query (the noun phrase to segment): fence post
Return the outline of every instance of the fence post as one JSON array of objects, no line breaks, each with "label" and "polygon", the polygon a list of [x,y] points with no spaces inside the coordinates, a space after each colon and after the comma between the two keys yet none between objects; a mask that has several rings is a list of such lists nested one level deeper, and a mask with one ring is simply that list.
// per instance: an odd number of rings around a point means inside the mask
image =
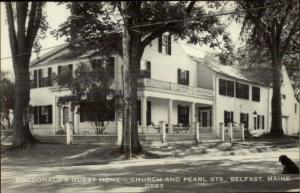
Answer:
[{"label": "fence post", "polygon": [[122,126],[122,120],[117,120],[117,125],[116,123],[117,129],[117,145],[121,145],[122,141],[122,131],[123,127],[122,129],[123,124]]},{"label": "fence post", "polygon": [[69,145],[70,145],[72,141],[71,138],[72,133],[71,128],[71,122],[67,122],[66,125],[66,144]]},{"label": "fence post", "polygon": [[195,122],[194,123],[195,137],[196,143],[199,143],[200,142],[199,131],[199,125],[197,121]]},{"label": "fence post", "polygon": [[162,143],[166,143],[166,131],[165,122],[164,121],[160,121],[160,129],[161,135]]},{"label": "fence post", "polygon": [[220,127],[221,141],[222,142],[226,141],[225,140],[225,132],[224,123],[219,123]]},{"label": "fence post", "polygon": [[245,136],[244,123],[242,123],[240,124],[241,128],[241,132],[242,140],[244,141],[245,140]]},{"label": "fence post", "polygon": [[229,125],[229,128],[230,140],[232,143],[233,139],[233,126],[231,122],[227,124]]}]

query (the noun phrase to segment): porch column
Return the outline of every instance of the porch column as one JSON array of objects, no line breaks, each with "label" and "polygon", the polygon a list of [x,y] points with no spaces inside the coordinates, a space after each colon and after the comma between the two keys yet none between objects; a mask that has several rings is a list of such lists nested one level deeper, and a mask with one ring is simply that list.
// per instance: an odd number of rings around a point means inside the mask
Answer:
[{"label": "porch column", "polygon": [[195,115],[196,117],[195,108],[195,104],[194,101],[191,105],[191,123],[190,124],[192,128],[194,121],[195,123]]},{"label": "porch column", "polygon": [[172,99],[169,99],[168,102],[168,133],[173,133],[172,117]]},{"label": "porch column", "polygon": [[142,96],[141,99],[141,118],[142,132],[145,133],[147,129],[147,98],[146,96]]}]

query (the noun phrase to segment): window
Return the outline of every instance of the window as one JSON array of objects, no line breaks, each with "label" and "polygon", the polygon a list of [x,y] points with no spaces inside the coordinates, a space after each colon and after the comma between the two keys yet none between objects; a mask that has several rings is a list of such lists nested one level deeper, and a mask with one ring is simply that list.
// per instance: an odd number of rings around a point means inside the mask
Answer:
[{"label": "window", "polygon": [[52,105],[49,105],[45,106],[34,106],[33,109],[34,124],[52,124]]},{"label": "window", "polygon": [[164,53],[170,55],[171,55],[171,36],[169,35],[164,35],[160,37],[159,36],[158,43],[158,49],[159,53]]},{"label": "window", "polygon": [[245,99],[249,99],[249,86],[245,84],[237,83],[236,84],[236,97],[238,98]]},{"label": "window", "polygon": [[72,83],[73,79],[73,68],[72,64],[68,64],[70,65],[62,66],[58,66],[58,85],[64,85]]},{"label": "window", "polygon": [[188,87],[189,83],[189,71],[187,70],[178,69],[178,73],[177,76],[178,80],[178,84],[187,85]]},{"label": "window", "polygon": [[282,98],[285,99],[286,99],[286,95],[284,94],[282,94]]},{"label": "window", "polygon": [[234,113],[233,112],[225,111],[224,112],[224,122],[225,126],[228,126],[228,123],[233,123],[234,121]]},{"label": "window", "polygon": [[232,81],[227,80],[223,79],[219,79],[219,94],[222,95],[227,96],[234,97],[234,82]]},{"label": "window", "polygon": [[80,122],[85,122],[110,121],[115,121],[115,110],[112,106],[112,108],[105,108],[105,114],[103,114],[104,109],[101,109],[101,106],[95,105],[91,105],[86,103],[82,103],[81,102],[79,111],[80,115]]},{"label": "window", "polygon": [[189,125],[189,106],[186,106],[178,105],[178,123],[180,123],[184,125]]},{"label": "window", "polygon": [[243,123],[244,124],[244,128],[247,129],[248,129],[248,124],[249,120],[248,122],[249,119],[248,114],[242,113],[240,113],[240,123]]},{"label": "window", "polygon": [[256,115],[258,116],[254,116],[254,127],[255,131],[257,129],[265,129],[265,119],[264,115]]},{"label": "window", "polygon": [[109,74],[110,74],[111,79],[112,78],[114,78],[115,74],[114,69],[115,65],[115,61],[114,57],[110,57],[107,59],[92,59],[91,61],[91,65],[92,69],[96,69],[97,67],[101,67],[107,69]]},{"label": "window", "polygon": [[32,70],[34,71],[30,71],[30,88],[37,88],[37,70]]},{"label": "window", "polygon": [[297,104],[295,102],[294,111],[296,115],[297,112]]},{"label": "window", "polygon": [[252,100],[254,101],[258,101],[259,103],[260,99],[260,88],[258,87],[253,86],[252,89]]},{"label": "window", "polygon": [[143,78],[151,78],[151,63],[150,61],[142,60],[141,63],[140,77]]},{"label": "window", "polygon": [[44,68],[46,69],[41,69],[35,70],[30,72],[30,87],[33,88],[45,87],[52,86],[52,68]]}]

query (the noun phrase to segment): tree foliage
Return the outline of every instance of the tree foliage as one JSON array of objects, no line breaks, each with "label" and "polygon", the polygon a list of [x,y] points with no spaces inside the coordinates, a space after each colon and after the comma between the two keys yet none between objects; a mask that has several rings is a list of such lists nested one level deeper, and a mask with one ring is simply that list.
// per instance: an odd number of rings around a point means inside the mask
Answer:
[{"label": "tree foliage", "polygon": [[[279,0],[275,2],[268,0],[262,0],[258,1],[237,1],[237,10],[247,12],[236,16],[237,21],[242,22],[242,28],[241,33],[246,43],[248,51],[248,58],[253,58],[250,56],[260,56],[255,58],[258,63],[264,63],[264,65],[269,64],[272,69],[273,88],[272,105],[272,116],[271,129],[270,133],[274,135],[282,135],[283,133],[282,127],[281,96],[281,68],[283,64],[289,63],[289,57],[294,56],[299,53],[299,32],[300,28],[299,21],[300,18],[299,13],[299,1],[292,0],[288,1]],[[263,8],[255,11],[247,11],[248,9],[259,8],[257,7]]]},{"label": "tree foliage", "polygon": [[[88,2],[79,2],[66,5],[71,11],[71,17],[54,33],[58,36],[67,36],[69,41],[74,46],[74,50],[81,49],[95,49],[108,54],[112,49],[122,54],[122,40],[122,27],[121,23],[128,25],[129,47],[128,53],[129,67],[123,64],[124,88],[123,94],[127,93],[124,100],[123,123],[126,132],[124,135],[121,150],[127,154],[130,150],[127,148],[132,147],[132,151],[137,154],[143,151],[139,141],[137,129],[136,105],[137,97],[137,80],[139,76],[140,63],[145,47],[165,33],[168,33],[176,39],[182,39],[191,44],[208,45],[214,48],[218,47],[222,48],[223,54],[231,51],[229,35],[225,32],[225,25],[222,25],[218,17],[206,17],[196,20],[184,20],[195,17],[201,17],[207,14],[206,8],[223,6],[221,2],[175,1],[137,1],[123,2],[119,1],[103,2],[98,3]],[[128,142],[127,138],[131,140],[131,144],[125,144]],[[126,8],[121,7],[126,4]],[[181,20],[174,22],[168,21]],[[125,128],[129,127],[129,131]],[[87,40],[81,41],[83,39]]]},{"label": "tree foliage", "polygon": [[14,82],[13,82],[7,77],[8,73],[6,72],[1,71],[1,87],[0,85],[1,91],[1,96],[0,94],[1,100],[1,129],[11,129],[10,111],[12,108],[13,110],[14,102],[14,86],[15,88]]},{"label": "tree foliage", "polygon": [[[72,107],[79,106],[79,113],[84,114],[87,118],[92,127],[95,129],[96,133],[100,134],[103,133],[106,127],[105,123],[109,118],[112,114],[109,112],[114,112],[114,109],[118,108],[118,93],[112,88],[112,79],[113,81],[111,70],[105,63],[101,64],[96,64],[93,69],[90,64],[85,63],[81,63],[75,71],[74,73],[75,75],[71,82],[69,80],[65,86],[71,90],[71,95],[62,97],[60,97],[58,101],[58,105],[67,104],[71,104]],[[92,60],[91,62],[93,65],[93,61],[100,61],[98,60]]]}]

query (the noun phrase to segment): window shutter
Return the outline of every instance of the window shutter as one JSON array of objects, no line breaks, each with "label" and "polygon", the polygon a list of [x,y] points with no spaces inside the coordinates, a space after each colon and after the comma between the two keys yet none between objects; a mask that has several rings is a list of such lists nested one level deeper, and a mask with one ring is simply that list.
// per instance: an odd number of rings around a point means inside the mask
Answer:
[{"label": "window shutter", "polygon": [[39,69],[38,72],[38,87],[43,87],[42,80],[42,69]]},{"label": "window shutter", "polygon": [[44,121],[42,113],[42,106],[38,106],[38,121],[39,119],[38,124],[44,124]]},{"label": "window shutter", "polygon": [[48,68],[48,86],[52,86],[52,68]]},{"label": "window shutter", "polygon": [[246,121],[245,128],[247,128],[248,130],[249,118],[249,114],[246,114]]},{"label": "window shutter", "polygon": [[168,53],[166,54],[171,55],[171,44],[172,46],[171,41],[171,35],[169,35],[168,38]]},{"label": "window shutter", "polygon": [[34,124],[38,124],[38,106],[34,106],[33,108],[34,112],[33,111],[34,115]]},{"label": "window shutter", "polygon": [[151,123],[151,101],[147,101],[147,111],[146,116],[147,114],[147,121],[146,119],[147,125],[150,125]]},{"label": "window shutter", "polygon": [[178,69],[177,72],[177,82],[180,83],[181,75],[181,69]]},{"label": "window shutter", "polygon": [[158,52],[161,53],[162,51],[162,36],[160,36],[158,40]]},{"label": "window shutter", "polygon": [[73,65],[71,64],[68,65],[70,71],[72,72],[73,70]]},{"label": "window shutter", "polygon": [[227,111],[224,111],[224,125],[227,126]]},{"label": "window shutter", "polygon": [[233,123],[234,121],[234,113],[232,112],[230,112],[230,122]]},{"label": "window shutter", "polygon": [[261,128],[260,125],[260,115],[257,115],[257,128],[260,129]]},{"label": "window shutter", "polygon": [[58,66],[58,83],[57,81],[58,85],[61,85],[62,83],[62,79],[61,75],[62,67],[60,66]]},{"label": "window shutter", "polygon": [[189,85],[189,71],[186,71],[187,75],[186,73],[187,77],[187,81],[186,79],[187,82],[187,85]]},{"label": "window shutter", "polygon": [[61,66],[58,66],[58,75],[60,75],[61,71]]},{"label": "window shutter", "polygon": [[257,128],[256,121],[256,117],[254,117],[254,127],[255,131]]},{"label": "window shutter", "polygon": [[178,115],[177,114],[178,122],[177,120],[178,124],[181,122],[181,105],[176,106],[178,107],[177,109],[177,113]]},{"label": "window shutter", "polygon": [[264,126],[264,114],[262,117],[262,129],[266,128]]},{"label": "window shutter", "polygon": [[49,119],[48,120],[48,124],[52,124],[52,105],[48,105],[48,113]]},{"label": "window shutter", "polygon": [[151,78],[151,61],[147,61],[146,64],[146,69],[148,74],[148,78]]},{"label": "window shutter", "polygon": [[38,80],[37,70],[34,70],[34,83],[33,88],[37,88],[37,78]]}]

